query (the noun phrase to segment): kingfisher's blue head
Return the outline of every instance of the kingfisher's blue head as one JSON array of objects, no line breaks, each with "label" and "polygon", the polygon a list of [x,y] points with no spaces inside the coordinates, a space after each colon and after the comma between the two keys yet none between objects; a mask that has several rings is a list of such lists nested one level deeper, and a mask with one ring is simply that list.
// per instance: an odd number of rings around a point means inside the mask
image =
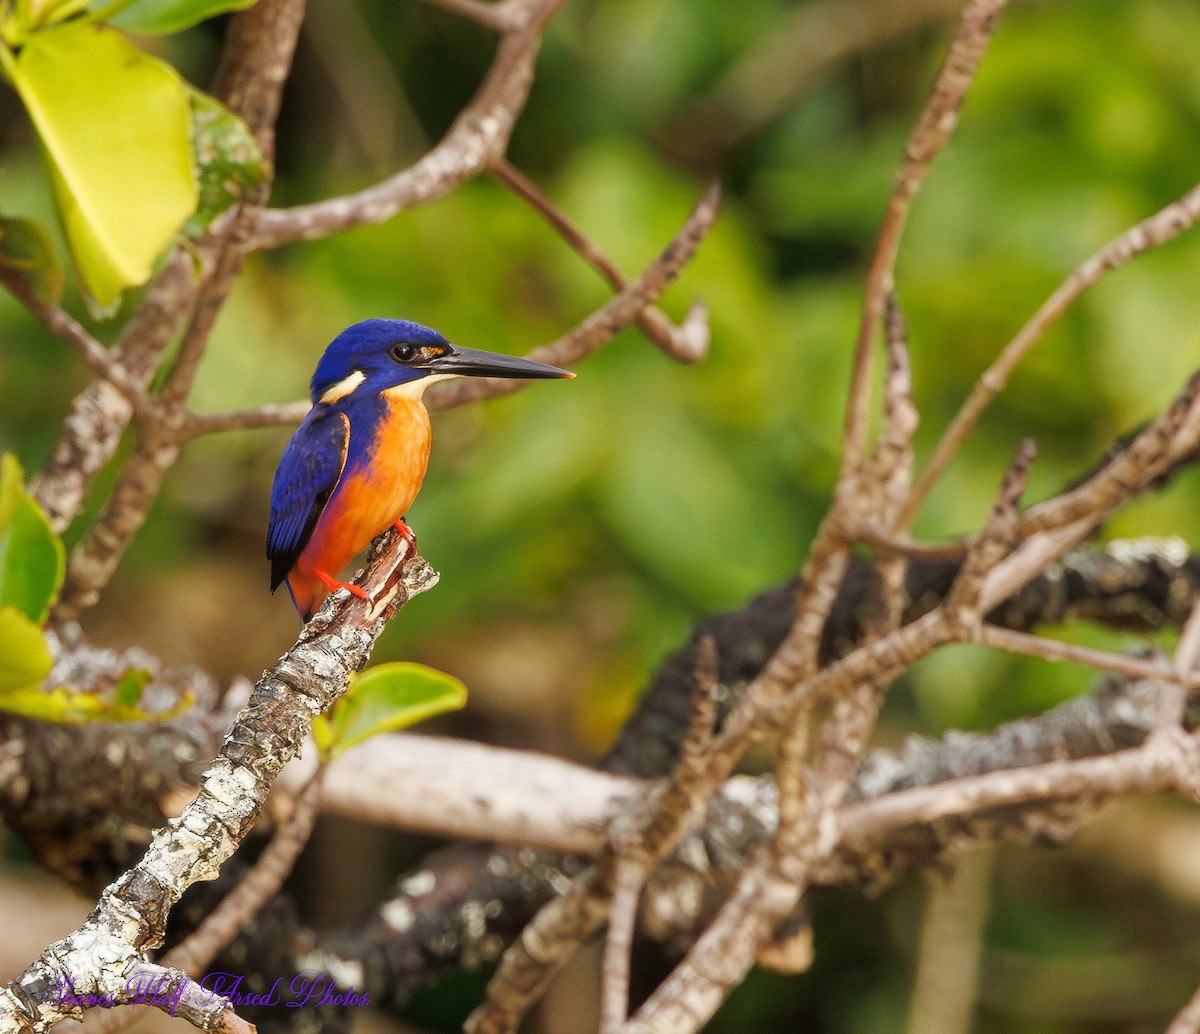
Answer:
[{"label": "kingfisher's blue head", "polygon": [[522,379],[569,378],[575,374],[549,365],[499,354],[454,346],[435,330],[411,321],[376,318],[356,323],[339,334],[329,345],[318,363],[311,382],[313,403],[333,404],[411,384],[416,398],[428,384],[451,376],[485,376]]}]

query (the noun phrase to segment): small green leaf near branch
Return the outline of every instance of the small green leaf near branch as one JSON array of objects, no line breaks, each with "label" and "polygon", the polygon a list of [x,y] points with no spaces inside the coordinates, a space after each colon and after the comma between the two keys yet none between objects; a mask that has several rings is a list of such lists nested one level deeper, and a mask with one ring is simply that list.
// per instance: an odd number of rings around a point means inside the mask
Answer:
[{"label": "small green leaf near branch", "polygon": [[21,467],[13,456],[6,454],[0,457],[0,608],[13,607],[36,628],[44,621],[62,583],[65,564],[65,551],[61,540],[51,529],[48,519],[24,489]]},{"label": "small green leaf near branch", "polygon": [[321,758],[328,761],[352,746],[381,733],[402,729],[441,713],[461,708],[467,700],[467,689],[461,681],[435,669],[411,662],[394,662],[376,666],[352,678],[346,692],[326,716],[320,716],[314,724],[313,732]]}]

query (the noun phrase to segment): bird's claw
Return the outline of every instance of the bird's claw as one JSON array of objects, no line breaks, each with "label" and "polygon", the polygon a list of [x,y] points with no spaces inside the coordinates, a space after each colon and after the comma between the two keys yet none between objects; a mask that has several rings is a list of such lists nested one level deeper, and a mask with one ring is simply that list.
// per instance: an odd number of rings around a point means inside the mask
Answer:
[{"label": "bird's claw", "polygon": [[323,571],[315,571],[315,575],[326,587],[331,593],[343,588],[354,596],[365,601],[369,599],[368,593],[361,587],[352,583],[339,581]]},{"label": "bird's claw", "polygon": [[406,518],[403,516],[394,522],[393,528],[405,539],[409,547],[409,555],[416,555],[417,551],[417,540],[415,535],[407,523]]}]

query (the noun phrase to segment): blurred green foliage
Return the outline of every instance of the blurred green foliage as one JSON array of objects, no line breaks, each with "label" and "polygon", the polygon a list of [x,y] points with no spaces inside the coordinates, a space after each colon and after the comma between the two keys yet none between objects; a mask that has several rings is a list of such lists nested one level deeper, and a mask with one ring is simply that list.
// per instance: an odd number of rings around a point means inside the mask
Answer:
[{"label": "blurred green foliage", "polygon": [[[663,304],[677,318],[697,296],[712,310],[713,353],[702,366],[679,368],[632,331],[580,367],[578,379],[436,417],[433,465],[410,521],[443,581],[392,625],[376,656],[419,658],[464,676],[472,688],[471,714],[522,712],[522,742],[601,749],[650,668],[699,615],[734,605],[797,570],[832,487],[863,273],[896,164],[949,36],[945,26],[917,30],[833,65],[774,119],[731,148],[709,147],[688,116],[734,63],[761,50],[802,5],[776,0],[574,0],[551,25],[511,157],[631,275],[657,255],[713,172],[727,187],[720,224]],[[901,254],[897,289],[910,329],[924,455],[983,368],[1076,263],[1195,182],[1200,124],[1200,9],[1182,0],[1098,0],[1090,4],[1032,3],[1006,12],[955,137],[919,196]],[[490,180],[392,222],[255,258],[220,321],[193,398],[200,411],[298,398],[325,343],[346,324],[374,314],[419,319],[466,345],[519,353],[560,334],[608,297],[605,287],[530,211]],[[1012,380],[919,518],[918,532],[934,537],[965,533],[980,522],[1019,439],[1032,435],[1039,450],[1030,497],[1044,496],[1088,468],[1114,438],[1155,414],[1197,365],[1199,235],[1193,233],[1109,276],[1049,333]],[[425,4],[367,0],[355,6],[314,2],[281,121],[275,205],[305,201],[364,185],[419,154],[444,131],[488,65],[488,34]],[[289,605],[266,597],[262,540],[271,475],[285,431],[214,436],[189,447],[105,602],[137,641],[139,585],[190,628],[212,609],[230,642]],[[881,1033],[903,1030],[917,918],[909,892],[871,905],[833,895],[818,912],[818,971],[797,981],[759,975],[730,1001],[722,1029]],[[884,734],[980,726],[1045,708],[1091,685],[1093,674],[962,646],[917,666],[890,699]],[[0,297],[0,442],[34,471],[47,456],[70,398],[87,380],[79,361]],[[1142,965],[1150,937],[1124,937],[1119,920],[1089,914],[1048,888],[1029,884],[997,901],[991,936],[1043,964],[1090,952]],[[1195,944],[1172,956],[1183,981],[1176,998],[1128,996],[1106,1013],[985,996],[980,1030],[1059,1032],[1154,1030],[1186,996]],[[1195,547],[1200,489],[1190,477],[1113,518],[1106,535],[1182,535]],[[29,131],[0,99],[0,161],[6,214],[46,216]],[[214,61],[216,29],[211,23],[163,43],[163,55],[203,85]],[[291,640],[287,617],[256,643],[266,664]],[[543,651],[516,668],[503,647],[536,635]],[[1181,906],[1142,887],[1141,909],[1153,920]],[[497,696],[476,692],[482,661],[491,656]],[[1084,628],[1068,634],[1092,645],[1123,645],[1110,634]],[[1121,901],[1120,876],[1106,874],[1102,898]],[[186,573],[217,558],[222,577]]]}]

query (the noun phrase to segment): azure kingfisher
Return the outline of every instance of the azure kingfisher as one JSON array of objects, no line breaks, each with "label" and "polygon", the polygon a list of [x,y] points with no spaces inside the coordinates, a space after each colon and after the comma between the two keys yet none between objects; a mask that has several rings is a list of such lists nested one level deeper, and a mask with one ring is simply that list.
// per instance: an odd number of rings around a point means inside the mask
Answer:
[{"label": "azure kingfisher", "polygon": [[272,593],[284,582],[302,621],[308,621],[325,597],[340,587],[365,600],[367,594],[357,586],[336,580],[339,572],[378,535],[393,525],[415,546],[415,540],[404,519],[424,480],[431,446],[430,419],[421,397],[431,383],[459,375],[523,379],[572,378],[574,374],[556,367],[519,358],[454,346],[433,329],[406,320],[370,319],[350,326],[331,342],[318,363],[311,384],[312,407],[283,451],[273,482],[267,543]]}]

